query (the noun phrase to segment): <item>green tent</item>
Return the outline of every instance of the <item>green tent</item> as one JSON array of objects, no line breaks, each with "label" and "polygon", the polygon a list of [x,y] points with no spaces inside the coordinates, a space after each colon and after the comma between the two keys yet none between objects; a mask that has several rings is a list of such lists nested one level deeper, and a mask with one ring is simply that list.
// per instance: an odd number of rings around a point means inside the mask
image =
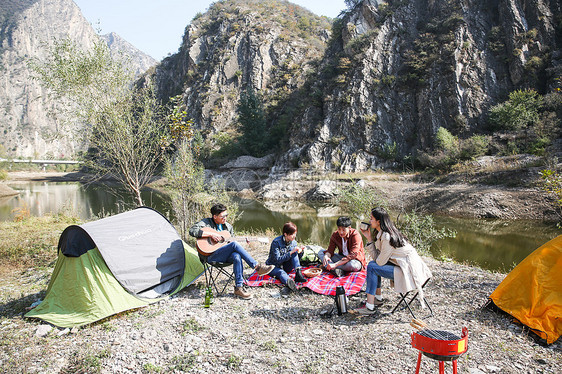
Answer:
[{"label": "green tent", "polygon": [[195,250],[183,242],[170,222],[158,212],[150,208],[142,207],[137,209],[78,226],[70,226],[63,231],[58,244],[59,254],[44,300],[24,316],[28,317],[39,318],[60,327],[71,327],[85,325],[123,311],[148,305],[173,295],[190,284],[202,274],[204,269]]}]

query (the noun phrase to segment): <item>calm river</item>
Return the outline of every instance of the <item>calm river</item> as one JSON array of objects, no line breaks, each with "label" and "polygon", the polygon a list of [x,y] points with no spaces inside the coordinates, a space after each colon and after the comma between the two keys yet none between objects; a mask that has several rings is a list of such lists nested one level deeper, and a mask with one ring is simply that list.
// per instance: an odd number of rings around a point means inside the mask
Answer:
[{"label": "calm river", "polygon": [[[450,258],[456,261],[473,263],[487,269],[505,271],[510,269],[540,245],[562,233],[555,224],[533,221],[515,221],[435,217],[436,224],[456,230],[457,237],[436,242],[431,250],[436,258]],[[8,185],[18,191],[20,195],[8,198],[0,199],[0,221],[13,220],[18,209],[26,208],[34,215],[38,216],[67,209],[77,213],[83,220],[90,220],[96,217],[123,211],[132,208],[131,200],[125,200],[110,193],[108,188],[102,185],[92,185],[87,188],[78,183],[43,183],[31,182]],[[235,223],[235,229],[261,231],[271,227],[278,232],[284,223],[289,220],[295,222],[299,228],[298,241],[326,246],[330,235],[335,228],[335,221],[339,213],[333,206],[311,205],[292,203],[287,205],[271,204],[265,205],[259,201],[246,200],[241,202],[242,217]],[[146,204],[158,210],[169,217],[171,213],[167,196],[153,191],[145,191],[143,198]]]}]

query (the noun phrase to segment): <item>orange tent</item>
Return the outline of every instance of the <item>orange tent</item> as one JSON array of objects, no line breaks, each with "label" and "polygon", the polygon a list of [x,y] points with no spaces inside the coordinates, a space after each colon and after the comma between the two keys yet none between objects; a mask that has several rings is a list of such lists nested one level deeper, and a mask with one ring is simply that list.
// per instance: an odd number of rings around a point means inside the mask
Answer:
[{"label": "orange tent", "polygon": [[528,256],[512,270],[489,297],[497,307],[511,315],[521,322],[529,327],[549,344],[555,342],[562,334],[562,234],[537,249]]}]

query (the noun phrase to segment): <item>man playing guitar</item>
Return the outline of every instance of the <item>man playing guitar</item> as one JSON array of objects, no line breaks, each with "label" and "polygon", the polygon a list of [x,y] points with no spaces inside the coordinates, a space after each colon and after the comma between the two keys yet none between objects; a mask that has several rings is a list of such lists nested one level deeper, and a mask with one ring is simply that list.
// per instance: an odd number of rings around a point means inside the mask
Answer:
[{"label": "man playing guitar", "polygon": [[[208,255],[208,261],[225,262],[232,263],[235,277],[235,281],[234,294],[243,299],[249,299],[253,296],[245,290],[243,286],[243,262],[245,262],[260,275],[268,274],[274,267],[273,265],[266,265],[258,263],[238,242],[234,241],[219,247],[211,253],[199,251],[202,255]],[[224,236],[219,235],[222,230],[228,232],[228,236],[234,236],[233,226],[225,221],[228,215],[227,207],[220,203],[212,206],[211,211],[212,217],[203,219],[192,226],[189,231],[190,235],[198,239],[207,238],[214,243],[219,243],[224,241]],[[210,230],[204,228],[210,228]]]}]

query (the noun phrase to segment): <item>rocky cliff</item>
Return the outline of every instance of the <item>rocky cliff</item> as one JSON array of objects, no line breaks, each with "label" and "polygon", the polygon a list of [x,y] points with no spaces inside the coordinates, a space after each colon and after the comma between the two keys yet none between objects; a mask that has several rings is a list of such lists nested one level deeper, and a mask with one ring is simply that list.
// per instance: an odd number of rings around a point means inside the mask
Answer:
[{"label": "rocky cliff", "polygon": [[234,131],[236,119],[236,105],[244,86],[250,84],[262,94],[270,128],[281,128],[289,143],[278,150],[277,166],[311,166],[345,171],[374,169],[384,165],[390,152],[397,158],[407,157],[431,146],[438,128],[443,127],[460,137],[486,131],[486,118],[490,107],[506,99],[509,92],[522,88],[533,88],[542,94],[552,91],[560,72],[561,1],[535,0],[395,0],[391,1],[363,0],[336,20],[329,32],[322,21],[283,1],[231,1],[216,2],[206,14],[194,20],[187,28],[179,52],[163,61],[155,71],[162,97],[182,94],[190,116],[206,135],[225,130]]},{"label": "rocky cliff", "polygon": [[112,55],[114,58],[118,58],[122,55],[128,56],[133,62],[133,66],[135,70],[135,75],[138,77],[154,66],[158,63],[155,59],[141,51],[114,32],[112,32],[101,36],[109,47]]},{"label": "rocky cliff", "polygon": [[222,131],[233,131],[236,120],[236,108],[242,91],[249,85],[262,93],[268,112],[277,114],[276,124],[283,120],[282,108],[293,93],[302,88],[308,77],[316,71],[316,64],[322,57],[328,40],[331,23],[329,19],[317,16],[302,8],[285,1],[232,0],[215,2],[206,13],[196,18],[187,26],[179,52],[163,60],[156,70],[155,76],[162,97],[182,94],[190,116],[207,136]]},{"label": "rocky cliff", "polygon": [[[75,153],[83,149],[82,137],[73,133],[73,129],[66,129],[51,115],[57,104],[46,100],[46,93],[32,77],[32,73],[27,64],[31,58],[45,58],[47,46],[55,38],[61,39],[69,37],[85,48],[89,47],[98,36],[72,0],[1,0],[0,5],[0,82],[0,153],[10,157],[53,158],[67,158],[74,157]],[[144,64],[141,69],[145,69],[152,61],[130,45],[126,45],[125,53],[134,52]],[[109,44],[120,48],[125,44],[121,42]],[[107,39],[114,41],[118,39],[114,36]]]},{"label": "rocky cliff", "polygon": [[[460,137],[486,130],[486,116],[490,106],[506,99],[507,93],[518,88],[536,88],[541,94],[551,91],[561,73],[560,2],[537,0],[526,1],[510,0],[435,0],[389,1],[366,0],[361,2],[338,23],[335,37],[313,87],[322,93],[322,101],[305,108],[297,122],[305,125],[295,127],[290,150],[286,155],[314,165],[323,164],[343,170],[362,170],[379,167],[384,161],[386,151],[392,150],[402,157],[431,146],[437,129],[442,126]],[[319,113],[312,118],[308,113]]]}]

